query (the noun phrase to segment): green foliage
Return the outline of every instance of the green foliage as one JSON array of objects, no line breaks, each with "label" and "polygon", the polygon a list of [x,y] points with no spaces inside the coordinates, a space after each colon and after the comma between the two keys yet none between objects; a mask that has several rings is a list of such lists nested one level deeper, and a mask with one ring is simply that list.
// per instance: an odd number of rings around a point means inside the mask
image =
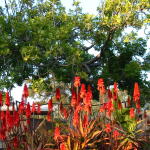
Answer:
[{"label": "green foliage", "polygon": [[[51,80],[51,75],[55,78],[57,82],[63,81],[65,83],[70,83],[73,79],[74,74],[79,75],[88,82],[92,79],[94,80],[101,76],[108,80],[106,84],[109,85],[113,80],[117,81],[122,89],[127,88],[131,94],[134,81],[139,82],[142,89],[147,89],[149,82],[145,82],[145,78],[143,75],[143,71],[149,71],[149,55],[146,51],[146,40],[137,37],[138,30],[148,25],[150,15],[148,11],[150,7],[149,0],[140,0],[136,1],[132,0],[106,0],[98,9],[99,14],[95,16],[90,14],[83,13],[78,1],[74,1],[72,9],[67,13],[60,0],[33,1],[27,0],[15,0],[13,1],[6,1],[5,7],[0,10],[0,24],[1,28],[0,37],[0,69],[1,89],[8,88],[12,88],[14,83],[20,85],[26,80],[31,81],[31,86],[34,87],[33,83],[40,84],[41,78],[45,81]],[[95,57],[89,53],[92,48],[100,54]],[[129,27],[133,29],[132,33],[125,34],[125,30]],[[45,90],[47,92],[50,83],[46,81]],[[39,88],[39,93],[44,91],[44,88]]]}]

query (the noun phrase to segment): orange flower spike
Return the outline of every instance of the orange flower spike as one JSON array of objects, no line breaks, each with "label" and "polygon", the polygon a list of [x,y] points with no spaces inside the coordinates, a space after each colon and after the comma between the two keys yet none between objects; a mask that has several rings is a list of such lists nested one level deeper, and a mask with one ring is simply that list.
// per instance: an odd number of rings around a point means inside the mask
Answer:
[{"label": "orange flower spike", "polygon": [[88,124],[88,116],[89,115],[85,114],[83,120],[82,125],[83,123],[83,128],[87,128]]},{"label": "orange flower spike", "polygon": [[2,97],[2,92],[0,90],[0,106],[4,105],[3,104]]},{"label": "orange flower spike", "polygon": [[59,100],[60,100],[61,96],[60,89],[58,87],[56,90],[56,99]]},{"label": "orange flower spike", "polygon": [[14,125],[18,127],[19,126],[19,122],[20,120],[18,111],[15,111],[14,114]]},{"label": "orange flower spike", "polygon": [[51,113],[49,111],[47,114],[47,121],[50,122],[51,120]]},{"label": "orange flower spike", "polygon": [[116,141],[120,135],[120,133],[116,130],[114,130],[113,133],[113,137]]},{"label": "orange flower spike", "polygon": [[73,125],[76,127],[79,123],[79,115],[78,111],[76,111],[74,112],[73,121]]},{"label": "orange flower spike", "polygon": [[140,92],[139,87],[137,81],[134,85],[134,87],[133,98],[135,102],[138,101],[139,101],[140,97]]},{"label": "orange flower spike", "polygon": [[130,108],[130,118],[134,118],[135,117],[134,108]]},{"label": "orange flower spike", "polygon": [[81,98],[85,98],[84,97],[86,93],[86,91],[85,84],[81,84],[80,95]]},{"label": "orange flower spike", "polygon": [[66,145],[65,143],[61,143],[60,146],[60,150],[67,150]]},{"label": "orange flower spike", "polygon": [[25,83],[23,91],[23,97],[26,98],[29,96],[29,93],[27,85]]},{"label": "orange flower spike", "polygon": [[105,94],[105,90],[104,81],[101,77],[98,81],[97,88],[99,91],[101,95]]},{"label": "orange flower spike", "polygon": [[53,106],[52,99],[50,99],[48,103],[48,109],[51,113],[53,110]]},{"label": "orange flower spike", "polygon": [[111,126],[110,124],[106,124],[105,126],[106,126],[105,130],[108,134],[109,133],[112,131]]},{"label": "orange flower spike", "polygon": [[80,77],[78,76],[77,75],[74,79],[74,87],[78,87],[82,84],[80,82]]},{"label": "orange flower spike", "polygon": [[8,92],[6,92],[6,99],[5,104],[8,106],[10,106],[10,97]]},{"label": "orange flower spike", "polygon": [[26,117],[29,119],[31,115],[31,111],[29,102],[28,102],[26,110]]},{"label": "orange flower spike", "polygon": [[90,106],[91,106],[91,101],[92,99],[91,94],[92,93],[88,92],[87,91],[86,96],[83,100],[84,104]]},{"label": "orange flower spike", "polygon": [[60,128],[58,127],[56,127],[54,131],[54,140],[56,140],[57,142],[58,138],[62,137],[60,135]]},{"label": "orange flower spike", "polygon": [[104,110],[104,105],[101,105],[99,111],[100,113],[104,112],[105,108]]},{"label": "orange flower spike", "polygon": [[64,108],[63,111],[63,115],[66,120],[68,117],[68,113],[66,108]]},{"label": "orange flower spike", "polygon": [[72,94],[71,101],[71,106],[74,107],[76,106],[77,102],[77,97],[75,92],[73,88],[72,90]]}]

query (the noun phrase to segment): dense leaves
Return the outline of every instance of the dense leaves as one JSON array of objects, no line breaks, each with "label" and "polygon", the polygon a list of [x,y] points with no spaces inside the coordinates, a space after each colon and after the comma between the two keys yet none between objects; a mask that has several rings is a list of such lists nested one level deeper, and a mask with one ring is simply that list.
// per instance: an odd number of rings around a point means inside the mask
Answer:
[{"label": "dense leaves", "polygon": [[[127,88],[131,93],[132,91],[133,83],[138,81],[143,89],[143,94],[149,95],[144,93],[149,86],[145,76],[143,75],[143,71],[149,71],[149,53],[146,53],[147,48],[146,39],[138,38],[137,34],[138,30],[148,25],[149,21],[149,11],[150,5],[149,0],[140,1],[128,0],[106,0],[98,9],[98,15],[85,14],[80,7],[78,2],[74,1],[72,10],[67,12],[59,0],[47,0],[43,2],[41,1],[15,0],[11,2],[5,1],[5,7],[1,7],[0,14],[0,57],[0,88],[3,89],[5,88],[10,89],[14,86],[14,82],[20,85],[26,80],[30,82],[34,91],[40,93],[46,90],[46,95],[50,95],[50,90],[53,89],[54,79],[57,83],[61,81],[69,84],[73,79],[74,74],[79,75],[88,82],[92,79],[96,79],[100,76],[107,80],[107,85],[111,84],[113,80],[117,81],[122,89]],[[88,51],[93,49],[100,53],[96,56],[92,55]],[[126,28],[130,28],[133,30],[130,34],[125,33]]]}]

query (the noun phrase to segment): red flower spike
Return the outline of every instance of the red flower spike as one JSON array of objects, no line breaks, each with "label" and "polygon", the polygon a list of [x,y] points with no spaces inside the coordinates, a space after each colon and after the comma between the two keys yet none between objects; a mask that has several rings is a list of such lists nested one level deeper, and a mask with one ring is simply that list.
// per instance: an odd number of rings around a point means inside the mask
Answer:
[{"label": "red flower spike", "polygon": [[4,111],[0,111],[0,118],[1,120],[5,119],[5,112]]},{"label": "red flower spike", "polygon": [[39,104],[38,103],[37,114],[40,114],[41,112],[41,105]]},{"label": "red flower spike", "polygon": [[32,111],[31,109],[32,113],[33,113],[37,112],[36,111],[35,103],[33,101],[32,106]]},{"label": "red flower spike", "polygon": [[98,81],[97,88],[102,96],[103,95],[105,94],[105,90],[104,81],[101,77]]},{"label": "red flower spike", "polygon": [[92,106],[86,105],[85,104],[83,110],[88,113],[88,114],[92,112],[91,107]]},{"label": "red flower spike", "polygon": [[117,82],[114,82],[114,91],[117,92],[118,92],[118,86]]},{"label": "red flower spike", "polygon": [[51,113],[53,110],[53,106],[52,99],[50,99],[48,103],[48,109]]},{"label": "red flower spike", "polygon": [[114,130],[113,133],[113,137],[116,141],[120,135],[120,133],[116,130]]},{"label": "red flower spike", "polygon": [[104,110],[104,105],[101,105],[99,111],[100,113],[104,112],[105,108]]},{"label": "red flower spike", "polygon": [[2,96],[2,92],[0,92],[0,106],[4,105],[3,104]]},{"label": "red flower spike", "polygon": [[112,131],[111,126],[110,124],[106,124],[105,126],[106,126],[105,130],[108,134],[109,133]]},{"label": "red flower spike", "polygon": [[26,84],[24,86],[23,92],[23,96],[25,99],[28,98],[29,94],[28,88]]},{"label": "red flower spike", "polygon": [[79,115],[78,111],[76,111],[74,112],[73,121],[73,126],[76,127],[79,123]]},{"label": "red flower spike", "polygon": [[15,126],[19,126],[19,122],[20,120],[19,115],[17,111],[14,111],[14,124]]},{"label": "red flower spike", "polygon": [[31,114],[31,111],[29,102],[28,102],[26,110],[26,117],[29,118],[30,118]]},{"label": "red flower spike", "polygon": [[49,111],[47,114],[47,121],[50,122],[51,120],[51,113]]},{"label": "red flower spike", "polygon": [[130,108],[130,118],[134,118],[135,117],[134,108]]},{"label": "red flower spike", "polygon": [[60,128],[58,127],[56,127],[54,131],[54,140],[56,140],[56,141],[61,137],[60,132]]},{"label": "red flower spike", "polygon": [[76,111],[79,112],[81,111],[83,107],[82,107],[80,103],[76,108]]},{"label": "red flower spike", "polygon": [[83,103],[86,105],[91,106],[92,96],[93,95],[89,92],[87,92],[85,98],[83,99]]},{"label": "red flower spike", "polygon": [[67,150],[66,145],[65,143],[61,143],[60,146],[60,150]]},{"label": "red flower spike", "polygon": [[92,101],[92,97],[93,97],[90,85],[88,86],[88,90],[86,94],[84,100],[83,98],[83,102],[86,106],[87,104],[90,108],[92,104],[91,105]]},{"label": "red flower spike", "polygon": [[137,81],[134,86],[134,89],[133,98],[135,102],[138,101],[139,101],[140,97],[140,92],[139,87]]},{"label": "red flower spike", "polygon": [[74,107],[77,105],[77,97],[75,92],[73,88],[72,91],[72,95],[71,102],[71,106]]},{"label": "red flower spike", "polygon": [[80,95],[81,98],[85,98],[84,97],[86,93],[86,91],[85,84],[81,84]]},{"label": "red flower spike", "polygon": [[6,131],[6,118],[4,118],[2,122],[2,129]]},{"label": "red flower spike", "polygon": [[31,119],[27,119],[26,121],[28,125],[29,125],[31,121],[29,120]]},{"label": "red flower spike", "polygon": [[83,128],[87,128],[88,124],[88,116],[89,115],[85,114],[83,120],[82,125],[83,123]]},{"label": "red flower spike", "polygon": [[60,90],[58,87],[56,90],[56,98],[58,101],[61,97]]},{"label": "red flower spike", "polygon": [[63,115],[66,120],[68,117],[68,113],[66,108],[64,108],[63,111]]},{"label": "red flower spike", "polygon": [[114,110],[114,108],[113,104],[111,100],[109,100],[107,104],[107,110],[110,111],[110,112]]},{"label": "red flower spike", "polygon": [[21,101],[20,105],[19,103],[19,112],[18,110],[19,114],[23,114],[25,109],[24,105],[24,101]]},{"label": "red flower spike", "polygon": [[102,78],[101,77],[98,81],[97,88],[99,91],[101,87],[102,88],[104,86],[104,82]]},{"label": "red flower spike", "polygon": [[6,131],[4,129],[0,128],[0,140],[2,140],[2,141],[6,139]]},{"label": "red flower spike", "polygon": [[8,106],[10,106],[10,99],[9,94],[10,93],[6,92],[6,99],[5,104]]},{"label": "red flower spike", "polygon": [[78,87],[82,84],[80,82],[80,77],[76,76],[74,79],[74,87]]}]

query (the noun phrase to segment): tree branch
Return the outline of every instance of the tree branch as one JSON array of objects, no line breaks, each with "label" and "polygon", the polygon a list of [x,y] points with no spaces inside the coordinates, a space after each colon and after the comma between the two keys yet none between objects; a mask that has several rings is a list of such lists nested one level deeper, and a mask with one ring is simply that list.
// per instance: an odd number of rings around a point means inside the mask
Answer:
[{"label": "tree branch", "polygon": [[97,56],[86,62],[83,64],[89,65],[97,61],[100,57],[104,55],[104,51],[108,48],[108,43],[112,40],[114,33],[114,31],[110,31],[108,34],[107,40],[105,42],[101,49],[99,54]]},{"label": "tree branch", "polygon": [[[108,47],[109,42],[112,40],[114,33],[114,31],[110,31],[108,34],[108,36],[104,44],[101,49],[99,54],[95,57],[88,61],[83,63],[83,67],[84,65],[85,67],[87,70],[88,73],[90,69],[88,69],[86,68],[89,68],[89,66],[100,59],[100,57],[104,56],[104,52]],[[98,66],[97,65],[99,64],[100,66],[100,63],[98,63],[94,65]]]},{"label": "tree branch", "polygon": [[95,44],[90,45],[92,46],[86,47],[82,46],[83,50],[86,51],[87,51],[94,47]]}]

